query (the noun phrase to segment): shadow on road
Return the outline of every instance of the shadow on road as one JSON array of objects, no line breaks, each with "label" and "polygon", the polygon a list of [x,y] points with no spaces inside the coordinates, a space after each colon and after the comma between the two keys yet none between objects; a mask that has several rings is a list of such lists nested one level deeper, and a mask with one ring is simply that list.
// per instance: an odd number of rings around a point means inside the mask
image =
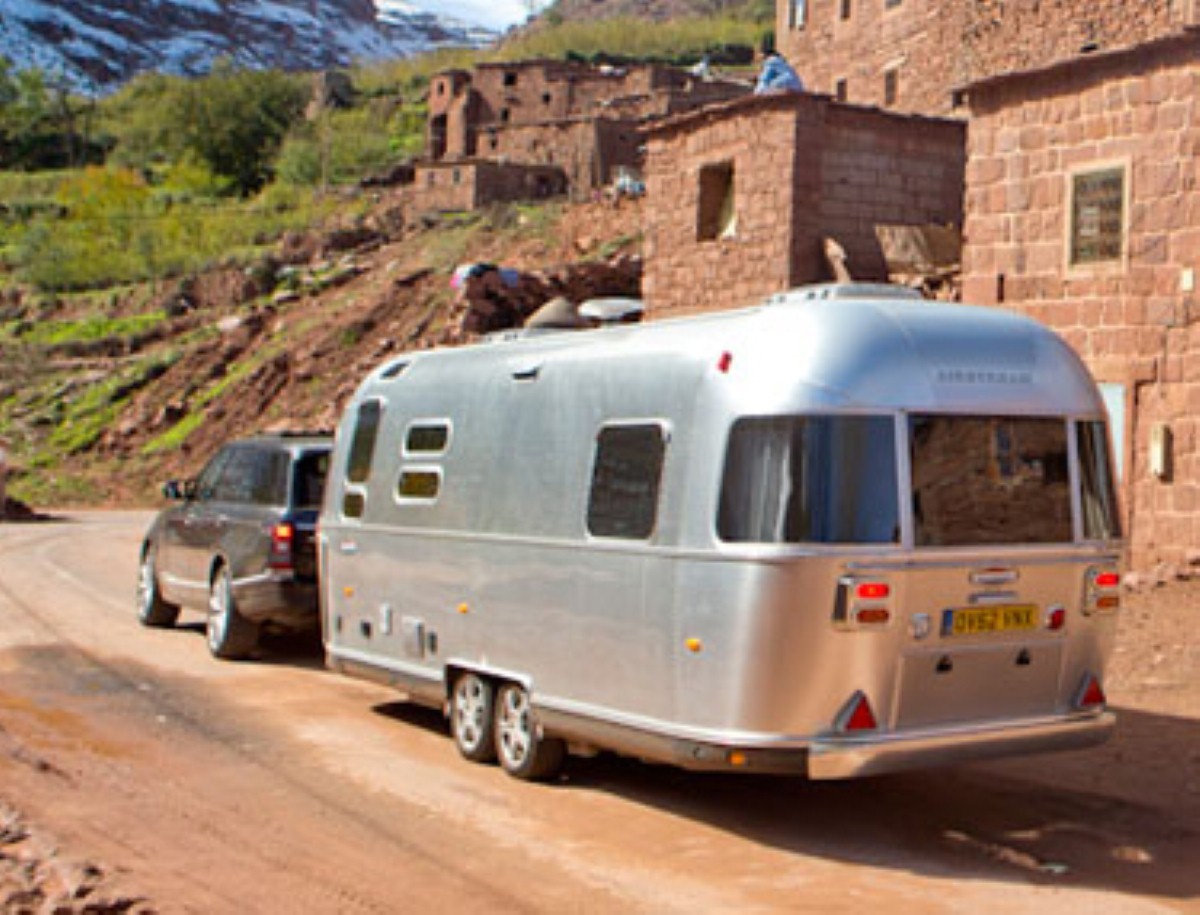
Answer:
[{"label": "shadow on road", "polygon": [[[692,819],[787,852],[945,877],[1007,879],[1050,886],[1081,887],[1179,899],[1200,898],[1200,745],[1200,721],[1127,711],[1120,713],[1119,735],[1109,745],[1086,751],[840,782],[810,782],[800,778],[689,773],[605,755],[589,759],[572,758],[562,783],[567,789],[604,792]],[[1159,753],[1163,733],[1174,734],[1178,753]]]}]

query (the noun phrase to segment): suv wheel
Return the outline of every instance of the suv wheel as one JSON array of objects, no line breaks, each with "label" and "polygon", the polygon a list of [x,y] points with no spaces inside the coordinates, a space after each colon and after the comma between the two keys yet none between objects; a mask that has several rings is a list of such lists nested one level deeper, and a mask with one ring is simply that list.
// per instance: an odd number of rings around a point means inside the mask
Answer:
[{"label": "suv wheel", "polygon": [[246,658],[254,649],[258,641],[258,626],[242,616],[237,609],[232,589],[232,579],[227,567],[221,566],[213,577],[211,585],[206,631],[209,649],[214,657],[230,660]]},{"label": "suv wheel", "polygon": [[181,609],[178,606],[167,602],[162,598],[157,578],[156,561],[156,552],[153,546],[148,546],[143,553],[138,575],[137,590],[137,613],[139,622],[144,626],[160,628],[170,628],[176,623]]}]

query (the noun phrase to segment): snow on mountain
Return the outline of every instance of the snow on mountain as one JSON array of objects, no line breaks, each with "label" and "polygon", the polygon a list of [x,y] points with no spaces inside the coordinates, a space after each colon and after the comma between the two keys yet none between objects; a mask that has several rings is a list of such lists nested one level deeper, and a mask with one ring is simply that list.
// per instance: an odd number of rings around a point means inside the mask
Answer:
[{"label": "snow on mountain", "polygon": [[353,62],[402,57],[443,46],[479,46],[495,39],[497,31],[443,14],[440,1],[436,12],[399,0],[229,0],[0,0],[0,56],[7,57],[17,68],[38,67],[54,78],[62,78],[79,90],[96,93],[110,91],[140,71],[152,70],[183,75],[205,74],[217,58],[226,57],[243,66],[311,70],[347,65]]}]

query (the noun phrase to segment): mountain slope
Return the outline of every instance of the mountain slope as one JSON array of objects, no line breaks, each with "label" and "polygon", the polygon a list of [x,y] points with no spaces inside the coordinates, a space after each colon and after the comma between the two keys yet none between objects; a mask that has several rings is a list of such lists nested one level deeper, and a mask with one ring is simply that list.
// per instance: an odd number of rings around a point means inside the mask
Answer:
[{"label": "mountain slope", "polygon": [[10,58],[19,69],[35,66],[81,90],[98,93],[113,89],[138,72],[152,69],[186,76],[207,72],[216,58],[225,57],[247,67],[307,70],[346,65],[354,61],[402,57],[443,46],[480,45],[494,36],[488,31],[419,11],[395,0],[378,5],[372,0],[105,0],[0,0],[0,55]]}]

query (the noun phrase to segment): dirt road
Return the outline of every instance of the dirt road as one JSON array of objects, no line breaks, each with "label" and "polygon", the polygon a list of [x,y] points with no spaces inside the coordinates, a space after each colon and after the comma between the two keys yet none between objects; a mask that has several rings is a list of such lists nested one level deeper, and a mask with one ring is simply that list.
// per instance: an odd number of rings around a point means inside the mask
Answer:
[{"label": "dirt road", "polygon": [[688,774],[606,756],[574,760],[558,785],[528,785],[459,758],[437,715],[403,705],[391,691],[327,674],[315,644],[292,641],[269,644],[264,660],[247,664],[218,663],[208,656],[199,620],[171,632],[140,629],[132,605],[137,539],[150,519],[146,514],[89,514],[52,524],[0,525],[0,909],[35,912],[51,896],[65,911],[296,912],[490,911],[495,912],[858,912],[885,907],[893,913],[979,911],[1200,912],[1200,683],[1199,591],[1187,584],[1132,598],[1108,692],[1121,717],[1117,738],[1098,750],[843,783]]}]

